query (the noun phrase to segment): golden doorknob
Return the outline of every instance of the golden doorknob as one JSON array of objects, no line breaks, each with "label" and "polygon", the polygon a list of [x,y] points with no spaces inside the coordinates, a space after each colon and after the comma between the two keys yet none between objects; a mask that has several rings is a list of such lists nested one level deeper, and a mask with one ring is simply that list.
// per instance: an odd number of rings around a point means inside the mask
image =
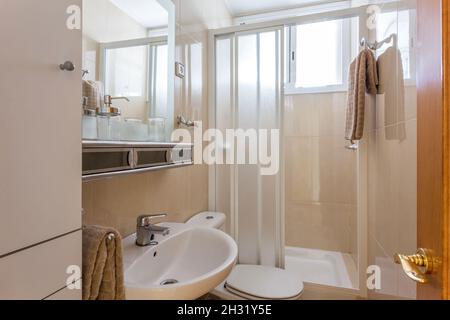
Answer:
[{"label": "golden doorknob", "polygon": [[430,275],[434,273],[436,269],[436,261],[433,255],[431,250],[425,249],[419,249],[415,255],[409,255],[395,254],[394,259],[395,263],[400,264],[402,267],[406,275],[411,279],[421,284],[425,284],[429,283],[429,279],[428,275]]}]

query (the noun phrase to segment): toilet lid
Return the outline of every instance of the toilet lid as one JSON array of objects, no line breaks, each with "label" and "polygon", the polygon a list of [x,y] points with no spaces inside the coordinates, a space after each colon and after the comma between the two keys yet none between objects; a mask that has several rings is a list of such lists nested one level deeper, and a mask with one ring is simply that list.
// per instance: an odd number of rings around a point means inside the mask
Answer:
[{"label": "toilet lid", "polygon": [[271,267],[248,265],[237,265],[233,270],[231,274],[228,278],[225,285],[226,289],[233,293],[240,295],[246,298],[248,297],[257,299],[282,300],[296,299],[303,293],[304,287],[302,281],[293,274],[281,269]]},{"label": "toilet lid", "polygon": [[218,229],[223,226],[226,220],[226,218],[225,214],[217,212],[203,212],[196,215],[186,222],[186,224],[193,226],[201,227],[205,227]]}]

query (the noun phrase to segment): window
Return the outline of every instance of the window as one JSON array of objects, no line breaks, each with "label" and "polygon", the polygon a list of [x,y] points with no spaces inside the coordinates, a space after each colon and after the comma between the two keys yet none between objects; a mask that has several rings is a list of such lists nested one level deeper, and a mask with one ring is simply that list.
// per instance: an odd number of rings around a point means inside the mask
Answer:
[{"label": "window", "polygon": [[[360,43],[359,17],[349,18],[295,25],[286,27],[285,32],[286,45],[285,88],[285,94],[296,94],[347,91],[348,71],[351,61],[356,57],[360,50]],[[415,24],[416,10],[384,11],[377,18],[377,26],[375,34],[377,41],[381,41],[395,33],[398,38],[398,48],[401,53],[404,75],[407,84],[414,84],[415,78],[415,55],[414,40],[416,36]],[[376,53],[377,58],[392,44],[381,47]]]},{"label": "window", "polygon": [[296,69],[296,87],[310,88],[311,87],[320,87],[341,85],[343,82],[343,74],[341,66],[343,57],[342,34],[342,21],[329,21],[329,22],[301,25],[296,28],[296,54],[297,58]]},{"label": "window", "polygon": [[132,46],[130,47],[125,47],[109,49],[106,49],[105,66],[105,85],[106,93],[115,96],[137,97],[141,97],[146,94],[147,76],[148,46]]},{"label": "window", "polygon": [[357,41],[352,41],[353,35],[352,29],[358,28],[357,18],[351,19],[344,19],[291,26],[286,29],[287,44],[288,48],[285,52],[289,52],[289,62],[286,68],[286,93],[305,93],[339,91],[345,91],[347,87],[348,72],[348,68],[352,58],[356,55],[358,48]]},{"label": "window", "polygon": [[[401,54],[404,74],[404,79],[409,80],[414,80],[415,67],[414,44],[413,40],[415,36],[415,31],[412,27],[416,25],[414,22],[415,16],[415,10],[403,10],[398,12],[394,11],[390,12],[381,13],[378,18],[377,23],[377,41],[381,41],[393,34],[397,34],[398,38],[398,48]],[[385,46],[376,52],[379,57],[389,46]]]},{"label": "window", "polygon": [[168,83],[168,48],[167,44],[157,44],[150,47],[151,52],[150,59],[150,93],[149,98],[151,101],[151,117],[164,117],[167,113],[167,105]]}]

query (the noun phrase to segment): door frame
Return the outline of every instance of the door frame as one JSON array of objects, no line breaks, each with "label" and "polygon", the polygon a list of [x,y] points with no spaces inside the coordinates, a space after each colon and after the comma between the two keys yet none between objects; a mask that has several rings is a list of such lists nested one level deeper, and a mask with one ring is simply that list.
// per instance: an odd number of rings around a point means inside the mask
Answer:
[{"label": "door frame", "polygon": [[443,141],[444,147],[444,154],[443,158],[444,164],[444,177],[443,175],[444,191],[443,199],[444,205],[443,217],[444,225],[443,235],[444,251],[444,269],[445,271],[443,277],[443,299],[450,300],[450,0],[443,0],[442,5],[443,55],[443,104],[444,108],[443,113],[443,123],[444,137]]},{"label": "door frame", "polygon": [[417,4],[418,42],[418,68],[417,72],[418,94],[418,209],[417,221],[418,247],[431,249],[440,263],[437,273],[430,276],[431,282],[426,285],[418,285],[417,292],[417,298],[423,300],[449,299],[449,257],[450,237],[449,233],[450,187],[450,82],[450,0],[419,0]]}]

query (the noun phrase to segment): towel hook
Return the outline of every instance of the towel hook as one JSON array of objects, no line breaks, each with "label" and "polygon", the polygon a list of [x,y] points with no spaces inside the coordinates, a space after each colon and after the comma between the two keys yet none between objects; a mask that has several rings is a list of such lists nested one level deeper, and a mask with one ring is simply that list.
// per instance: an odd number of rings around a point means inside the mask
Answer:
[{"label": "towel hook", "polygon": [[90,73],[90,71],[86,69],[82,69],[82,78],[83,78]]},{"label": "towel hook", "polygon": [[107,237],[109,241],[115,240],[116,236],[115,238],[115,234],[111,233],[107,236]]},{"label": "towel hook", "polygon": [[344,147],[347,149],[352,151],[356,151],[360,148],[359,147],[358,143],[357,143],[352,140],[350,141],[351,143],[351,145]]},{"label": "towel hook", "polygon": [[392,40],[394,45],[397,45],[397,35],[395,34],[391,34],[391,35],[380,42],[376,41],[374,43],[370,43],[364,36],[361,40],[360,43],[361,46],[369,49],[375,51],[379,49],[385,44],[387,44],[391,42]]}]

